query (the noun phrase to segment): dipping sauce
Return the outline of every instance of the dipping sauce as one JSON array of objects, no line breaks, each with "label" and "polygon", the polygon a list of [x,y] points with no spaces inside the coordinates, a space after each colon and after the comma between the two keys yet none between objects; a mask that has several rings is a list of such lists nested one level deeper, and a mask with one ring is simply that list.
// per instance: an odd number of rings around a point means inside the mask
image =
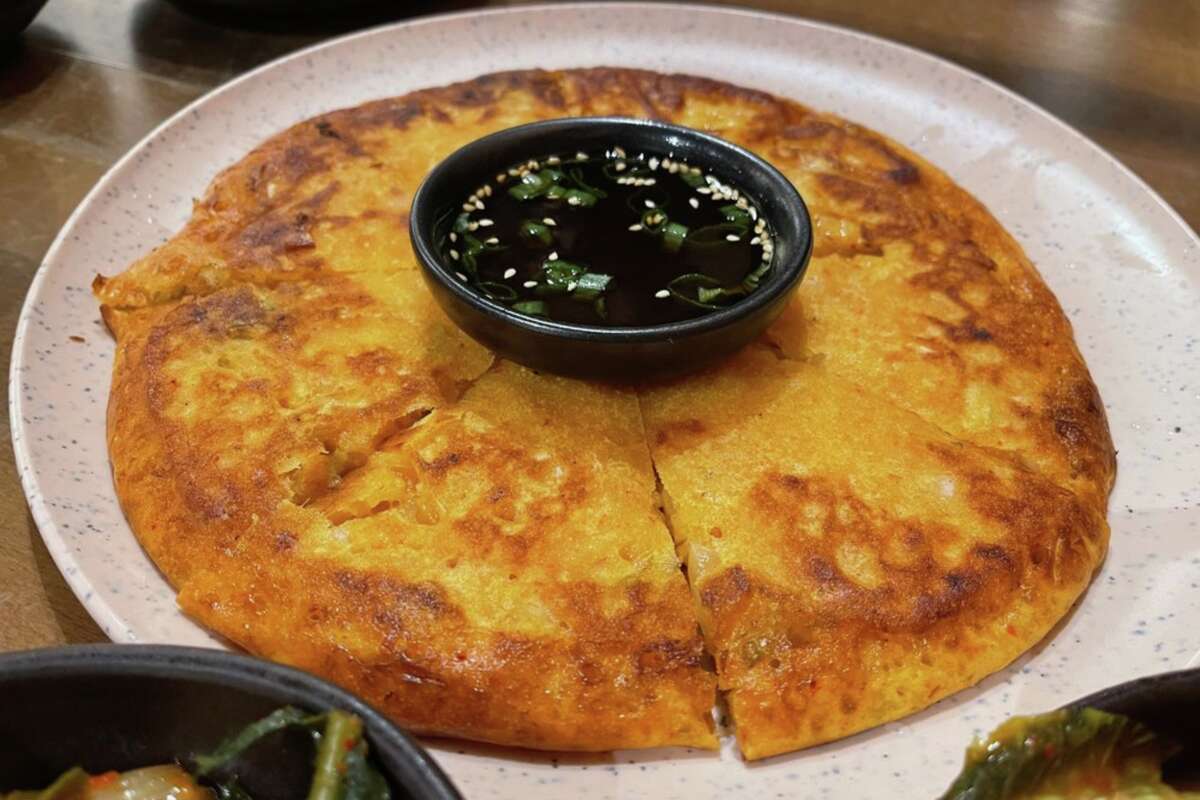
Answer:
[{"label": "dipping sauce", "polygon": [[770,269],[773,249],[770,231],[749,198],[705,168],[651,153],[628,153],[617,145],[604,152],[547,156],[522,162],[499,173],[465,199],[439,239],[444,263],[477,292],[520,313],[570,323],[618,327],[658,325],[697,317],[728,307],[753,292]]}]

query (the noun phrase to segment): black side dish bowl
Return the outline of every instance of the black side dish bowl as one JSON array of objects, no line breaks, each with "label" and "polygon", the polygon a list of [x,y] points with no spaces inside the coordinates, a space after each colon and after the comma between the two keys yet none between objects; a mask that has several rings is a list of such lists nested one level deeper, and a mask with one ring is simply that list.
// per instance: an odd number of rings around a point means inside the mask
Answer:
[{"label": "black side dish bowl", "polygon": [[[703,132],[651,120],[611,117],[582,117],[537,122],[500,131],[467,144],[438,164],[421,184],[412,202],[409,221],[411,241],[425,280],[438,304],[459,327],[493,352],[532,368],[575,377],[620,381],[665,378],[696,370],[727,356],[754,340],[778,317],[805,273],[812,249],[811,219],[802,198],[788,179],[767,162],[747,150]],[[755,290],[730,306],[684,321],[637,327],[608,327],[571,323],[523,314],[492,300],[457,279],[455,267],[440,256],[439,241],[463,202],[483,180],[527,159],[562,153],[603,151],[612,147],[670,157],[711,171],[738,188],[753,203],[773,235],[774,251],[770,269]]]},{"label": "black side dish bowl", "polygon": [[1104,689],[1070,704],[1071,708],[1091,708],[1122,715],[1141,723],[1181,749],[1163,764],[1164,778],[1173,785],[1182,785],[1188,788],[1200,788],[1200,667],[1143,677]]},{"label": "black side dish bowl", "polygon": [[[388,782],[394,799],[461,800],[461,796],[428,754],[410,737],[357,697],[307,673],[252,657],[229,652],[187,647],[148,645],[89,645],[0,654],[0,788],[0,792],[46,786],[65,770],[78,765],[93,774],[178,762],[187,767],[190,758],[213,750],[223,739],[280,707],[288,705],[315,712],[338,708],[361,717],[372,762]],[[313,773],[313,747],[300,731],[281,731],[266,738],[236,763],[239,783],[257,800],[290,800],[306,796]]]}]

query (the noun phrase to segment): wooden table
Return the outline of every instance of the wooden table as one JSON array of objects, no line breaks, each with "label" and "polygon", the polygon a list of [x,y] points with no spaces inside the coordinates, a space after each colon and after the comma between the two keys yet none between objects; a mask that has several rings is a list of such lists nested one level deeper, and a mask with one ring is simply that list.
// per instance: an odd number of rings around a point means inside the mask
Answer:
[{"label": "wooden table", "polygon": [[[165,117],[211,88],[260,63],[330,35],[330,30],[248,31],[211,24],[188,16],[159,0],[51,0],[18,45],[0,43],[0,338],[6,365],[22,298],[38,263],[62,223],[87,190],[115,160]],[[746,5],[823,20],[881,35],[946,57],[1012,88],[1091,136],[1146,179],[1195,227],[1200,227],[1200,3],[1193,0],[1008,0],[760,0]],[[0,650],[104,639],[62,580],[41,541],[23,499],[9,447],[0,456]],[[396,2],[408,15],[514,3]]]}]

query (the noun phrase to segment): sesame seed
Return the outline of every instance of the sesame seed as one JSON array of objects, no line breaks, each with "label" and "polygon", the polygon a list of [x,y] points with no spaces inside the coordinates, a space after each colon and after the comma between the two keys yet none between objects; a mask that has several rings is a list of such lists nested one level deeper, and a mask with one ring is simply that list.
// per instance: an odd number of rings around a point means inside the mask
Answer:
[{"label": "sesame seed", "polygon": [[612,151],[616,157],[621,158],[626,158],[626,153],[622,148],[618,146],[614,146]]},{"label": "sesame seed", "polygon": [[752,220],[758,220],[758,210],[754,207],[750,207],[749,212]]},{"label": "sesame seed", "polygon": [[454,249],[450,249],[449,252],[450,257],[454,260],[458,260],[460,256],[458,251]]},{"label": "sesame seed", "polygon": [[531,280],[523,282],[522,286],[525,288],[533,288],[538,285],[537,281]]},{"label": "sesame seed", "polygon": [[495,179],[497,183],[502,183],[506,180],[507,176],[505,173],[497,173]]},{"label": "sesame seed", "polygon": [[756,236],[750,240],[750,245],[755,245],[760,244],[761,240],[760,237]]},{"label": "sesame seed", "polygon": [[696,189],[696,192],[701,194],[708,195],[712,193],[712,189],[708,187],[701,187]]},{"label": "sesame seed", "polygon": [[[739,197],[736,202],[736,207],[743,209],[748,208],[748,204],[745,198]],[[735,197],[737,194],[735,191]]]},{"label": "sesame seed", "polygon": [[707,175],[703,177],[707,183],[711,186],[720,186],[720,183],[718,179],[711,175]]},{"label": "sesame seed", "polygon": [[641,182],[646,186],[651,186],[656,184],[656,179],[652,178],[646,178]]},{"label": "sesame seed", "polygon": [[662,299],[669,298],[670,294],[669,290],[663,289],[655,292],[655,298]]},{"label": "sesame seed", "polygon": [[548,259],[550,261],[556,261],[559,257],[557,251],[553,251],[549,254]]},{"label": "sesame seed", "polygon": [[578,286],[577,282],[572,281],[568,283],[566,288],[568,292],[574,291]]},{"label": "sesame seed", "polygon": [[484,210],[485,206],[485,204],[481,201],[476,201],[474,205],[477,210]]},{"label": "sesame seed", "polygon": [[557,224],[554,219],[549,217],[545,217],[542,221],[545,225],[553,227]]},{"label": "sesame seed", "polygon": [[658,158],[653,157],[649,160],[648,164],[651,170],[657,170],[660,163]]},{"label": "sesame seed", "polygon": [[538,169],[540,165],[538,161],[534,159],[531,159],[526,162],[525,167],[530,170],[534,170]]},{"label": "sesame seed", "polygon": [[619,172],[626,170],[626,163],[622,161],[617,161],[614,166],[615,170]]},{"label": "sesame seed", "polygon": [[473,221],[468,224],[468,231],[475,231],[479,228],[479,223]]},{"label": "sesame seed", "polygon": [[490,184],[482,187],[482,193],[486,196],[490,197],[494,193]]},{"label": "sesame seed", "polygon": [[515,276],[516,272],[515,268],[510,268],[505,270],[503,274],[503,279],[507,280]]},{"label": "sesame seed", "polygon": [[493,245],[499,244],[500,239],[499,241],[498,237],[490,237],[484,241],[486,244]]},{"label": "sesame seed", "polygon": [[576,152],[576,159],[582,161],[588,160],[588,155],[581,151]]},{"label": "sesame seed", "polygon": [[693,197],[694,198],[689,198],[689,204],[692,208],[697,209],[699,208],[699,203],[698,199]]},{"label": "sesame seed", "polygon": [[508,175],[515,177],[520,175],[520,169],[514,167],[507,170]]},{"label": "sesame seed", "polygon": [[645,206],[652,209],[656,207],[656,205],[653,201],[649,199],[645,199],[644,202]]},{"label": "sesame seed", "polygon": [[463,273],[459,272],[456,272],[457,277],[464,282],[468,282],[468,277]]},{"label": "sesame seed", "polygon": [[675,174],[678,173],[680,168],[678,164],[672,162],[668,169],[671,174]]},{"label": "sesame seed", "polygon": [[468,203],[475,204],[478,200],[477,194],[473,194],[468,197]]},{"label": "sesame seed", "polygon": [[546,159],[546,163],[550,165],[557,165],[561,163],[560,157],[556,156],[551,156]]},{"label": "sesame seed", "polygon": [[451,232],[448,237],[450,242],[452,242],[452,243],[457,241],[457,234],[453,232]]},{"label": "sesame seed", "polygon": [[474,211],[474,203],[465,203],[462,205],[462,209],[467,212]]},{"label": "sesame seed", "polygon": [[482,227],[488,227],[493,225],[494,221],[489,218],[482,218],[478,220],[478,225]]},{"label": "sesame seed", "polygon": [[633,231],[641,231],[644,227],[640,224],[636,224],[636,223],[629,226],[628,230]]},{"label": "sesame seed", "polygon": [[580,204],[580,199],[576,196],[572,196],[567,199],[567,202],[569,205],[576,206]]},{"label": "sesame seed", "polygon": [[727,241],[734,242],[740,241],[740,237],[734,234],[730,234],[725,237]]}]

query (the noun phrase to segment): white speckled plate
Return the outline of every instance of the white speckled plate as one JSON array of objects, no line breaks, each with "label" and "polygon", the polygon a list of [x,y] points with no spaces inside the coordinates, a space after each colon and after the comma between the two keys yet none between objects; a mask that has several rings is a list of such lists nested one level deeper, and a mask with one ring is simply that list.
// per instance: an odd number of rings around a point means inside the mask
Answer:
[{"label": "white speckled plate", "polygon": [[468,797],[579,798],[834,797],[932,797],[951,780],[970,736],[1013,713],[1044,709],[1118,681],[1195,663],[1200,644],[1200,241],[1168,206],[1119,163],[1061,123],[1008,91],[931,56],[859,34],[795,19],[699,7],[599,4],[523,8],[424,19],[339,39],[264,66],[200,99],[149,135],[105,176],[65,225],[33,282],[16,334],[11,375],[12,434],[21,476],[33,514],[52,555],[85,606],[113,640],[222,645],[178,613],[171,590],[139,548],[117,504],[106,454],[103,420],[113,351],[88,288],[95,272],[114,274],[180,226],[211,177],[270,134],[318,112],[502,69],[596,65],[633,66],[706,75],[788,96],[866,124],[918,150],[982,199],[1025,247],[1063,303],[1103,396],[1119,452],[1119,478],[1111,504],[1111,555],[1080,605],[1043,644],[1005,671],[908,719],[820,748],[746,767],[727,744],[722,756],[678,750],[559,758],[489,748],[432,744],[438,758]]}]

